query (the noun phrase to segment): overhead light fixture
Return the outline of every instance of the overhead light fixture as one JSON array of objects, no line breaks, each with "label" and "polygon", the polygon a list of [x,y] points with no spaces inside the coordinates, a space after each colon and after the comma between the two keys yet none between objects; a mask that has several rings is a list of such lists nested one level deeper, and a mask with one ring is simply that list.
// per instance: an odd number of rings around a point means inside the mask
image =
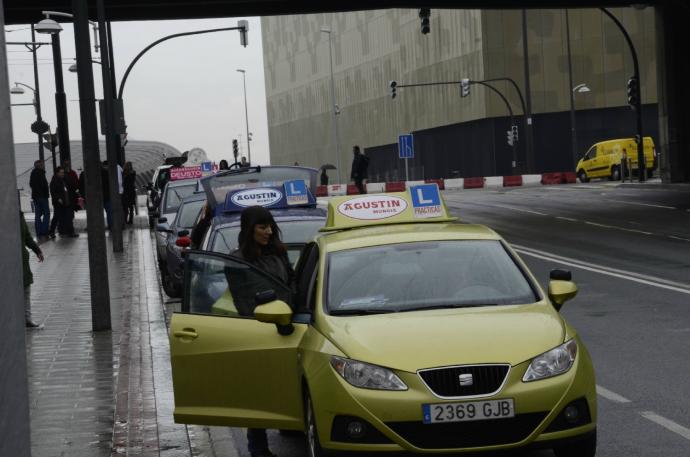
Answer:
[{"label": "overhead light fixture", "polygon": [[52,19],[46,18],[37,23],[34,28],[37,33],[48,34],[53,34],[60,33],[63,29],[59,23]]},{"label": "overhead light fixture", "polygon": [[10,93],[13,94],[24,94],[25,92],[25,90],[21,87],[18,85],[13,86],[15,87],[10,88]]}]

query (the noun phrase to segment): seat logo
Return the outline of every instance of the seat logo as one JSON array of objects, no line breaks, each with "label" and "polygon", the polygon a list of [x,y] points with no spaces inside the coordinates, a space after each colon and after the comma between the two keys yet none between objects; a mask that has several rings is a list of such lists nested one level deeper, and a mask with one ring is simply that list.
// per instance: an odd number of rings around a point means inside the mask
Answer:
[{"label": "seat logo", "polygon": [[459,380],[460,386],[472,386],[473,384],[473,376],[470,372],[470,374],[460,374],[459,376]]}]

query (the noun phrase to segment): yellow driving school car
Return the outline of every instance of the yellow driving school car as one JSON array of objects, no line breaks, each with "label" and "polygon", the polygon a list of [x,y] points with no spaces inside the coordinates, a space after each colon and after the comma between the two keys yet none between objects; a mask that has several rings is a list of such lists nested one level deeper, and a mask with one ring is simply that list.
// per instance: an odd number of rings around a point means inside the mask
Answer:
[{"label": "yellow driving school car", "polygon": [[457,223],[448,213],[436,184],[412,186],[407,192],[332,198],[329,202],[326,227],[304,249],[296,268],[296,286],[292,289],[240,259],[216,253],[190,251],[187,255],[182,311],[173,315],[170,326],[171,357],[175,402],[174,419],[179,423],[305,431],[308,456],[319,457],[334,451],[375,452],[454,453],[552,447],[558,457],[595,456],[597,411],[594,374],[591,359],[582,341],[558,312],[565,301],[576,296],[577,288],[567,271],[553,270],[546,294],[515,252],[496,232],[482,226]]}]

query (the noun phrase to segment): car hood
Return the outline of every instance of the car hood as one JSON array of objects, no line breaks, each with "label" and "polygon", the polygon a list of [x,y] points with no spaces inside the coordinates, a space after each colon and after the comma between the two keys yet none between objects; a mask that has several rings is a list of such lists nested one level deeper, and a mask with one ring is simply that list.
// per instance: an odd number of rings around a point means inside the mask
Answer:
[{"label": "car hood", "polygon": [[422,311],[360,316],[324,316],[321,331],[350,358],[399,370],[414,372],[420,369],[451,365],[485,363],[506,363],[516,365],[563,343],[566,332],[565,324],[557,312],[544,302],[531,305],[507,306]]}]

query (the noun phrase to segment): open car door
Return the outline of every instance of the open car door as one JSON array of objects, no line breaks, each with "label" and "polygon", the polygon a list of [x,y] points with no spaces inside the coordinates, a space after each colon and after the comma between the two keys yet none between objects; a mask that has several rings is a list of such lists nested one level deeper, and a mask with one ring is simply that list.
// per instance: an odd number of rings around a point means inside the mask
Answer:
[{"label": "open car door", "polygon": [[292,333],[281,335],[275,325],[260,322],[254,319],[255,293],[273,290],[277,298],[292,306],[292,293],[282,282],[236,257],[211,252],[191,251],[186,256],[182,312],[174,313],[170,326],[170,341],[174,396],[175,400],[174,418],[177,423],[299,430],[303,428],[301,386],[297,350],[308,324],[294,323]]}]

